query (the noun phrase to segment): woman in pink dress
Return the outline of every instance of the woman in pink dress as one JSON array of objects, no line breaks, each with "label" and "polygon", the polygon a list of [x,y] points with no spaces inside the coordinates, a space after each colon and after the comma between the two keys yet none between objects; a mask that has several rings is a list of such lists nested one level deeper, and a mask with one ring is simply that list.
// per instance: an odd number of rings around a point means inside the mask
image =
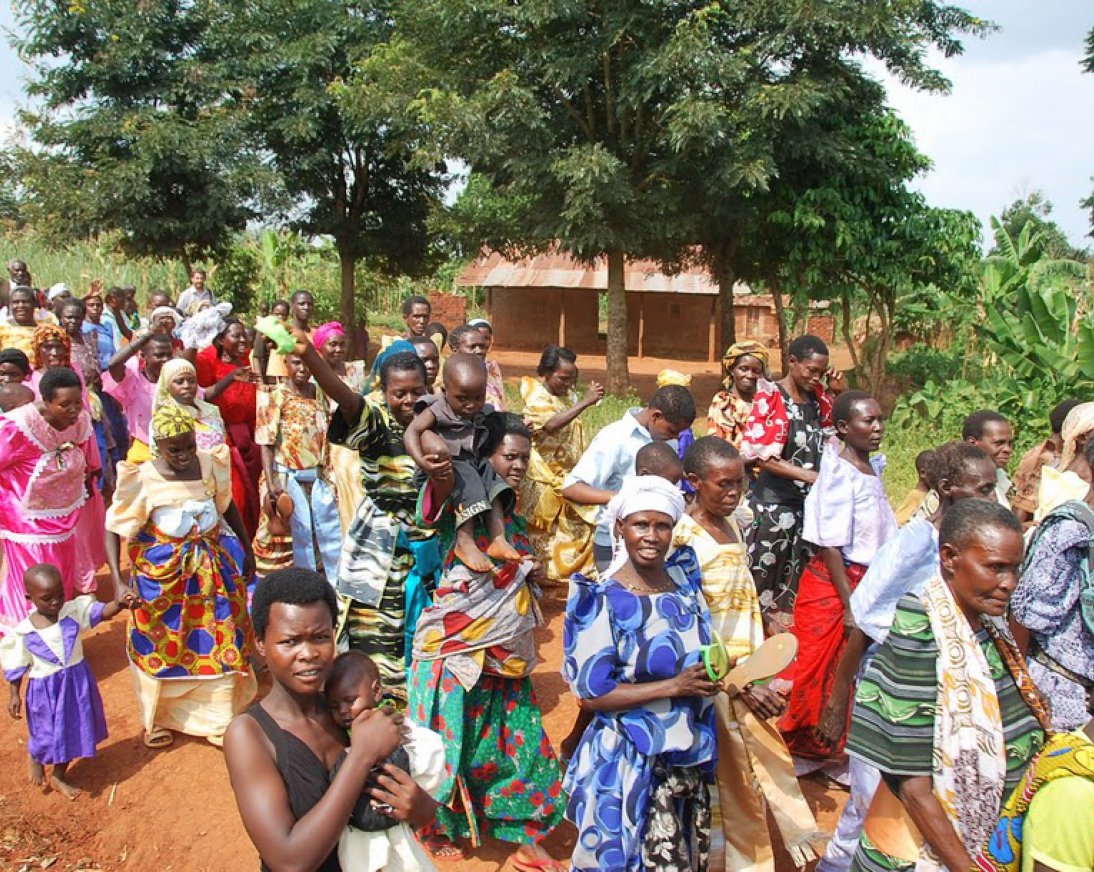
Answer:
[{"label": "woman in pink dress", "polygon": [[0,537],[3,543],[5,566],[0,588],[0,634],[19,623],[30,612],[21,581],[25,570],[36,563],[51,563],[60,569],[67,597],[94,589],[94,570],[89,549],[80,545],[81,535],[77,535],[93,477],[100,471],[100,459],[90,417],[83,406],[83,389],[79,376],[71,369],[60,367],[45,372],[39,384],[40,400],[13,410],[0,419]]}]

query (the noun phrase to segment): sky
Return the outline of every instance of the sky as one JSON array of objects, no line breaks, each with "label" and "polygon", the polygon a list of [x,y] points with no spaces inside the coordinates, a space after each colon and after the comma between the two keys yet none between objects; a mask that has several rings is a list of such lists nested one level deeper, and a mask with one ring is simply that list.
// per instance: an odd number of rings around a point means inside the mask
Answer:
[{"label": "sky", "polygon": [[[982,39],[968,39],[963,55],[952,58],[933,57],[934,64],[952,82],[949,94],[922,94],[902,86],[876,66],[870,66],[887,85],[891,104],[912,128],[918,147],[933,160],[933,169],[914,183],[934,206],[972,210],[985,224],[1013,201],[1040,189],[1055,206],[1052,216],[1076,245],[1084,248],[1089,242],[1090,214],[1079,205],[1094,189],[1094,74],[1083,74],[1079,67],[1086,35],[1094,25],[1094,4],[1089,0],[965,0],[963,8],[998,25],[1000,30]],[[15,108],[21,101],[26,72],[11,47],[0,47],[0,137],[10,137],[15,130]],[[15,27],[8,0],[0,0],[0,27],[6,32]]]}]

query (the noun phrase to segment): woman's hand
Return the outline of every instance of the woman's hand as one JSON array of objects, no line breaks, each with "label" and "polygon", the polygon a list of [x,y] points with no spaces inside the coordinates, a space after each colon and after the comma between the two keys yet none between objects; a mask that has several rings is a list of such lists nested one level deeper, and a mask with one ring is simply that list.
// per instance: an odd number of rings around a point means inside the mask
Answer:
[{"label": "woman's hand", "polygon": [[846,375],[842,370],[830,369],[827,374],[827,382],[828,390],[834,395],[838,395],[847,390]]},{"label": "woman's hand", "polygon": [[11,718],[16,719],[21,719],[21,698],[18,688],[13,685],[11,688],[11,693],[9,701],[8,711]]},{"label": "woman's hand", "polygon": [[291,354],[298,356],[303,356],[311,345],[310,339],[305,331],[293,325],[287,325],[289,333],[293,336],[297,343]]},{"label": "woman's hand", "polygon": [[402,730],[403,716],[390,707],[366,709],[355,715],[351,728],[351,750],[366,750],[377,759],[386,759],[402,742]]},{"label": "woman's hand", "polygon": [[852,611],[849,603],[844,603],[842,621],[844,638],[849,637],[852,631],[856,629],[856,625]]},{"label": "woman's hand", "polygon": [[240,366],[230,374],[232,381],[237,382],[256,384],[260,381],[259,376],[248,366]]},{"label": "woman's hand", "polygon": [[583,402],[587,406],[592,406],[604,398],[605,394],[605,390],[604,386],[594,381],[589,383]]},{"label": "woman's hand", "polygon": [[673,697],[687,697],[691,696],[710,697],[718,693],[721,689],[720,685],[710,680],[705,668],[702,664],[695,664],[686,668],[673,679]]},{"label": "woman's hand", "polygon": [[408,773],[387,762],[375,780],[376,786],[369,788],[369,793],[375,802],[385,804],[391,808],[390,814],[398,820],[408,824],[416,831],[434,820],[439,803],[417,785]]},{"label": "woman's hand", "polygon": [[767,686],[761,685],[748,685],[740,694],[740,699],[761,721],[780,716],[786,710],[787,702],[783,696]]},{"label": "woman's hand", "polygon": [[829,746],[836,746],[844,735],[847,727],[847,715],[851,692],[851,684],[837,674],[830,693],[822,708],[816,731],[819,738]]}]

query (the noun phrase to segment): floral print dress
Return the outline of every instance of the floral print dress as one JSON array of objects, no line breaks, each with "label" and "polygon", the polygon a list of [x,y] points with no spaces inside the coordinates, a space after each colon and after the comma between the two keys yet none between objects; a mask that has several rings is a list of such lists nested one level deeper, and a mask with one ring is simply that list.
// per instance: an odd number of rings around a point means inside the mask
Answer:
[{"label": "floral print dress", "polygon": [[[714,704],[711,698],[687,697],[660,699],[634,709],[598,712],[585,732],[568,768],[564,786],[570,797],[566,815],[579,829],[572,861],[572,870],[606,870],[636,872],[648,867],[643,857],[652,801],[665,777],[662,772],[696,771],[704,777],[712,772],[716,749]],[[672,678],[700,659],[700,646],[711,641],[711,620],[702,591],[702,578],[695,553],[687,546],[678,549],[665,564],[676,586],[672,591],[647,595],[636,595],[612,578],[595,581],[575,576],[565,614],[563,675],[581,699],[600,698],[625,683],[644,683]],[[696,858],[658,856],[655,867],[662,870],[696,868]],[[705,833],[695,833],[698,845],[709,839],[709,807]]]}]

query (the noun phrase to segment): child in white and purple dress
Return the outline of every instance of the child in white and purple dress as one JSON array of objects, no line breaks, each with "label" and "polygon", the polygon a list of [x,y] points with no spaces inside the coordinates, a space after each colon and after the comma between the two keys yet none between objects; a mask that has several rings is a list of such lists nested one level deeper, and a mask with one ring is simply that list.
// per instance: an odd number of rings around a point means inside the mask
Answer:
[{"label": "child in white and purple dress", "polygon": [[34,609],[0,641],[0,661],[11,690],[8,712],[15,719],[21,718],[20,686],[26,678],[26,709],[30,782],[40,786],[45,783],[45,765],[53,766],[48,785],[73,801],[81,792],[66,781],[68,764],[74,759],[95,756],[97,744],[108,736],[101,697],[82,651],[81,634],[136,603],[135,595],[130,593],[121,601],[103,604],[86,594],[66,602],[60,570],[51,564],[36,564],[25,571],[23,581]]}]

